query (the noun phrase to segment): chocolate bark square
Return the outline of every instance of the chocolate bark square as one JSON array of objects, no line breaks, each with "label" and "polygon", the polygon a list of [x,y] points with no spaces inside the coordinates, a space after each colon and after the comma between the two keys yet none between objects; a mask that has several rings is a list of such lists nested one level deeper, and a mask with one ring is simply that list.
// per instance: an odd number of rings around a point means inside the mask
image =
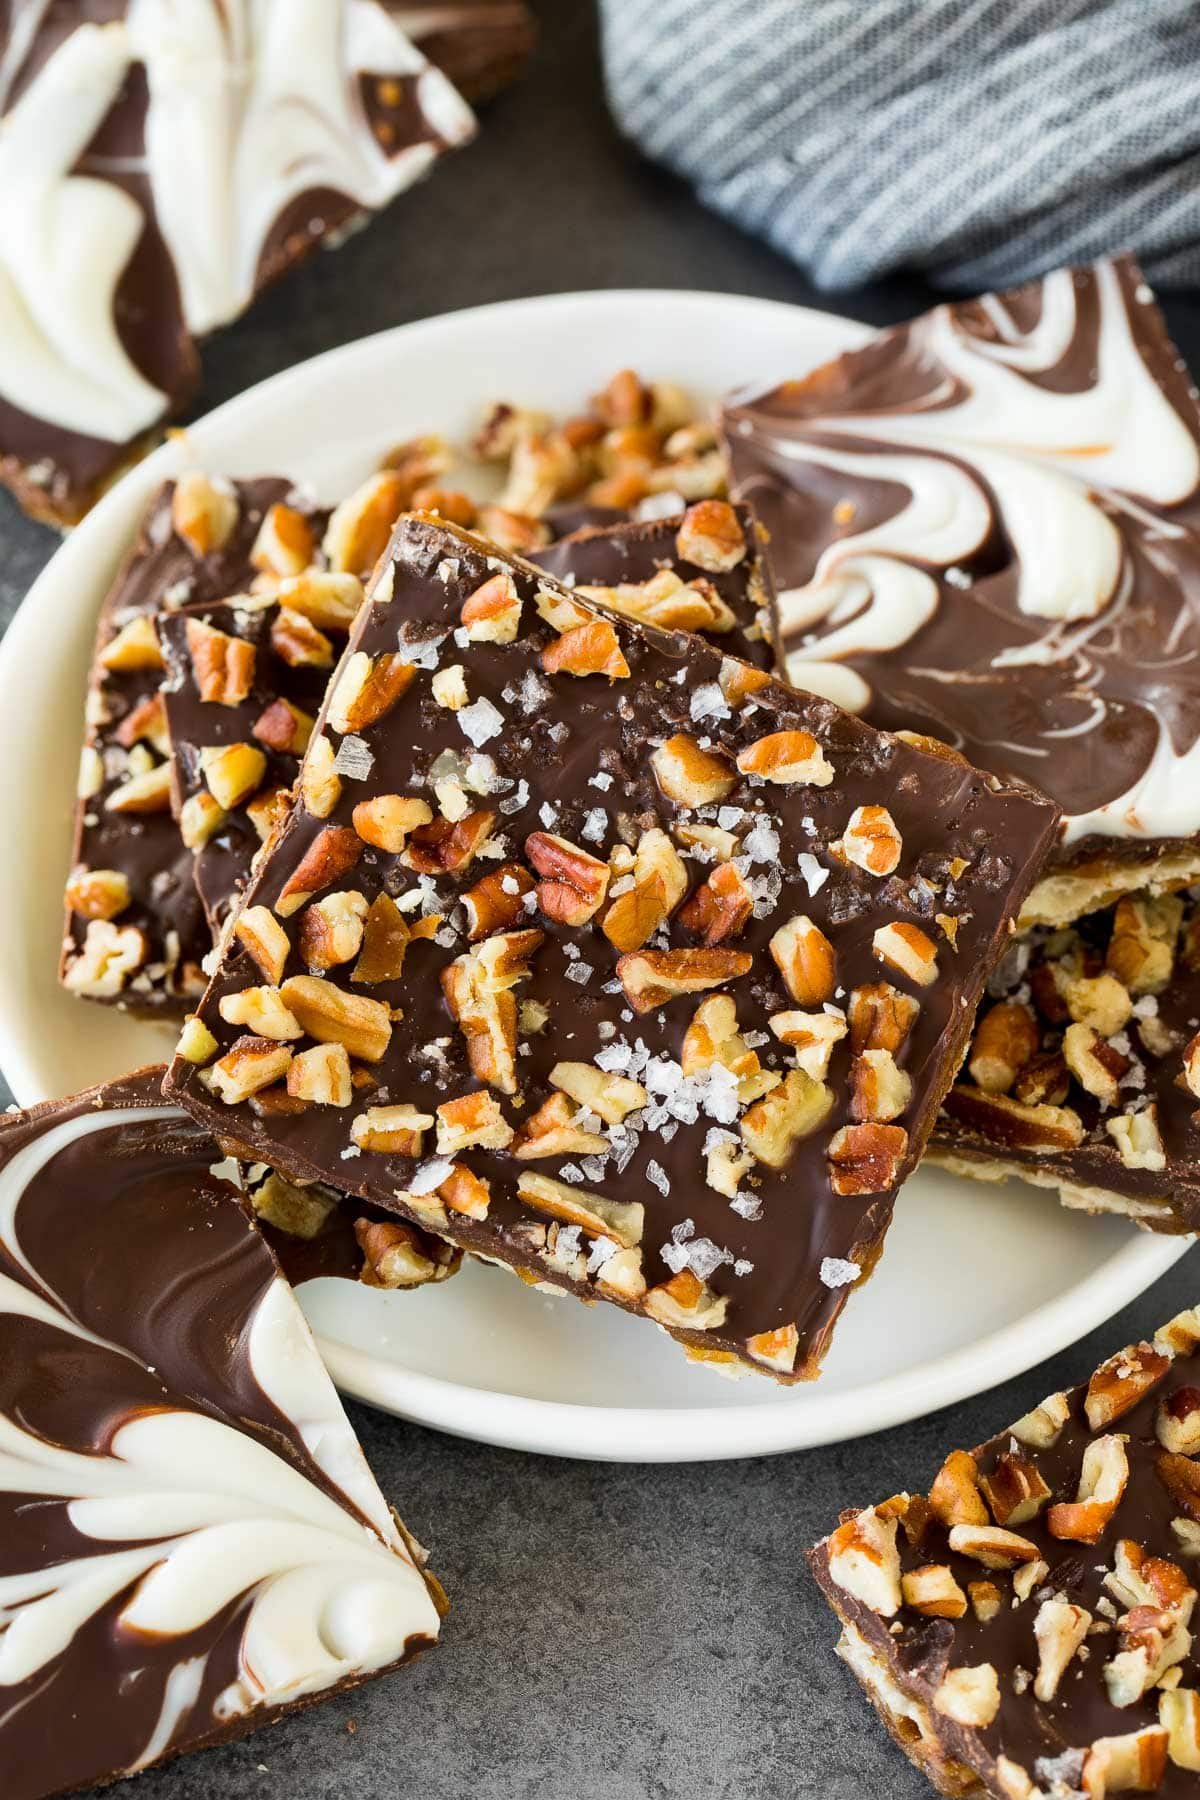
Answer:
[{"label": "chocolate bark square", "polygon": [[161,1070],[146,1070],[103,1088],[0,1119],[0,1675],[0,1751],[7,1800],[35,1800],[133,1773],[187,1751],[232,1738],[405,1662],[438,1638],[440,1591],[374,1481],[288,1284],[222,1170],[221,1153],[206,1132],[160,1099]]},{"label": "chocolate bark square", "polygon": [[894,738],[683,633],[662,633],[585,603],[543,573],[432,517],[401,519],[309,743],[293,809],[260,866],[170,1074],[169,1090],[227,1140],[300,1178],[326,1181],[540,1282],[621,1305],[665,1325],[699,1359],[733,1372],[746,1365],[789,1380],[814,1374],[852,1283],[871,1272],[898,1187],[915,1163],[963,1050],[982,985],[1057,824],[1054,806],[1023,787],[1001,785],[940,748]]},{"label": "chocolate bark square", "polygon": [[1062,924],[1136,890],[1180,887],[1200,877],[1200,413],[1194,388],[1135,262],[1126,256],[1052,274],[1008,294],[946,304],[802,378],[727,404],[723,420],[736,494],[754,504],[769,531],[788,679],[827,694],[886,729],[910,727],[947,740],[983,768],[1033,782],[1063,807],[1063,835],[1025,910],[1024,922]]},{"label": "chocolate bark square", "polygon": [[289,483],[275,478],[233,484],[194,474],[164,486],[149,504],[137,537],[102,606],[88,695],[86,733],[80,768],[72,871],[68,881],[61,979],[72,993],[144,1013],[181,1014],[204,988],[200,965],[212,942],[193,876],[193,852],[184,842],[172,811],[172,758],[163,699],[164,660],[155,620],[165,608],[212,602],[249,585],[256,575],[255,548],[265,517],[289,495]]},{"label": "chocolate bark square", "polygon": [[1200,904],[1193,895],[1125,897],[1114,909],[1084,918],[1071,930],[1036,929],[1011,948],[993,976],[961,1078],[948,1094],[931,1142],[928,1160],[978,1179],[994,1181],[1017,1177],[1056,1190],[1067,1206],[1124,1214],[1155,1230],[1189,1233],[1200,1228]]},{"label": "chocolate bark square", "polygon": [[1106,1360],[1085,1385],[1054,1395],[977,1450],[950,1452],[927,1494],[901,1493],[844,1519],[810,1554],[811,1568],[844,1628],[838,1649],[898,1744],[943,1794],[1013,1800],[1099,1800],[1129,1790],[1174,1800],[1195,1794],[1200,1761],[1200,1673],[1191,1633],[1200,1522],[1200,1308],[1170,1320],[1151,1343],[1133,1344]]}]

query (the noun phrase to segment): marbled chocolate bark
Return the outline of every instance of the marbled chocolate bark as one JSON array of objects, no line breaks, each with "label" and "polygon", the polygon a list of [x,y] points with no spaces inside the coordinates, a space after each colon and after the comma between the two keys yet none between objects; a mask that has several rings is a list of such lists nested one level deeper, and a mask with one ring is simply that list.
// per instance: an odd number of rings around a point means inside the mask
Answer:
[{"label": "marbled chocolate bark", "polygon": [[319,1697],[393,1668],[437,1639],[439,1611],[410,1542],[375,1484],[286,1281],[220,1169],[212,1138],[159,1098],[161,1070],[148,1070],[101,1089],[0,1120],[0,1752],[6,1800],[35,1800],[135,1772],[180,1753],[241,1735]]},{"label": "marbled chocolate bark", "polygon": [[886,728],[912,727],[947,740],[980,766],[1037,784],[1063,807],[1063,837],[1025,912],[1029,922],[1064,923],[1136,889],[1178,887],[1200,875],[1200,421],[1195,391],[1134,262],[1124,258],[1057,273],[1009,294],[943,305],[807,376],[726,406],[724,425],[737,493],[755,505],[769,531],[789,679],[824,693]]}]

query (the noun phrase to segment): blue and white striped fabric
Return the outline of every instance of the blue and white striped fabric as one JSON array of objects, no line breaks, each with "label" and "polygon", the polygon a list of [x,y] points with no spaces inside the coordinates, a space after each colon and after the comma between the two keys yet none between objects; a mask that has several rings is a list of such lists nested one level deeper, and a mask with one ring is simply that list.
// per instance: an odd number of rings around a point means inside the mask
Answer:
[{"label": "blue and white striped fabric", "polygon": [[1006,285],[1117,248],[1131,248],[1160,285],[1200,284],[1200,5],[1197,0],[602,0],[606,72],[611,102],[620,126],[642,149],[692,180],[705,202],[793,257],[824,289],[856,285],[900,268],[920,270],[945,285],[975,290]]}]

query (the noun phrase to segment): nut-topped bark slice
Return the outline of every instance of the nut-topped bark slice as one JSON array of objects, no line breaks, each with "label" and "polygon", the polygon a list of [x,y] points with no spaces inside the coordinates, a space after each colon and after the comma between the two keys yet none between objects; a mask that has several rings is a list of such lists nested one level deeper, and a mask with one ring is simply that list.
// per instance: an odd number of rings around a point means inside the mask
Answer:
[{"label": "nut-topped bark slice", "polygon": [[308,746],[293,811],[261,865],[169,1077],[172,1092],[247,1154],[354,1193],[535,1280],[647,1314],[716,1365],[758,1367],[784,1379],[813,1375],[850,1287],[878,1257],[896,1189],[914,1164],[960,1057],[983,982],[1057,821],[1053,806],[1023,788],[1005,788],[940,750],[888,736],[682,633],[666,634],[587,605],[545,575],[430,517],[408,517],[399,524]]},{"label": "nut-topped bark slice", "polygon": [[165,663],[156,620],[162,609],[217,600],[249,585],[257,573],[257,546],[266,517],[286,500],[289,484],[279,479],[232,483],[196,472],[164,487],[150,503],[137,537],[102,607],[88,696],[86,734],[80,768],[72,871],[68,880],[61,980],[74,994],[143,1012],[178,1013],[204,989],[200,963],[212,945],[193,877],[193,855],[172,815],[172,757],[162,693]]},{"label": "nut-topped bark slice", "polygon": [[813,1571],[844,1628],[838,1648],[899,1745],[943,1794],[991,1796],[996,1800],[1103,1800],[1130,1791],[1181,1800],[1195,1794],[1200,1766],[1200,1668],[1192,1632],[1200,1533],[1200,1308],[1173,1318],[1153,1339],[1118,1351],[1079,1388],[1054,1395],[976,1451],[951,1451],[926,1495],[901,1493],[861,1512],[845,1512],[840,1525],[809,1554]]},{"label": "nut-topped bark slice", "polygon": [[776,667],[777,626],[762,533],[750,507],[709,498],[667,518],[580,530],[531,555],[536,563],[584,597],[641,622],[672,630],[696,631],[726,653],[771,671]]},{"label": "nut-topped bark slice", "polygon": [[206,1132],[160,1099],[161,1069],[0,1120],[0,1633],[0,1748],[6,1800],[34,1800],[127,1775],[186,1751],[239,1736],[290,1710],[394,1668],[437,1640],[440,1594],[372,1477],[291,1291],[220,1167],[220,1153]]},{"label": "nut-topped bark slice", "polygon": [[960,1079],[947,1096],[930,1146],[929,1159],[980,1180],[1002,1180],[1014,1176],[1057,1190],[1066,1205],[1125,1214],[1156,1230],[1190,1232],[1200,1228],[1200,904],[1194,897],[1136,895],[1059,932],[1041,928],[1012,946],[994,973]]},{"label": "nut-topped bark slice", "polygon": [[418,30],[432,27],[450,53],[465,7],[410,9],[369,0],[297,0],[285,7],[242,0],[203,0],[171,9],[147,0],[61,0],[48,5],[5,7],[8,26],[0,85],[0,291],[6,324],[0,340],[0,478],[31,513],[72,522],[190,394],[198,376],[196,341],[242,314],[267,284],[364,215],[380,210],[474,132],[474,116],[444,73],[424,56],[402,28],[406,9]]},{"label": "nut-topped bark slice", "polygon": [[768,527],[789,679],[828,694],[885,728],[915,727],[954,743],[983,768],[1020,776],[1051,794],[1064,810],[1063,836],[1026,909],[1026,921],[1060,925],[1138,889],[1181,887],[1200,877],[1200,406],[1137,265],[1122,258],[1055,273],[1011,293],[943,305],[801,379],[727,405],[724,422],[736,493],[753,503]]}]

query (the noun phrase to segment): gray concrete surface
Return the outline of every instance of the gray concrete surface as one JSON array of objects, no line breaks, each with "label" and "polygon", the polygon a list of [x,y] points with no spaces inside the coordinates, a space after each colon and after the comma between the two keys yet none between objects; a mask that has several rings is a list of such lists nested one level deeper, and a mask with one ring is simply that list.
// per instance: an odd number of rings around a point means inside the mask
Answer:
[{"label": "gray concrete surface", "polygon": [[[431,1551],[454,1604],[440,1649],[417,1668],[240,1744],[138,1779],[137,1800],[638,1800],[918,1800],[930,1790],[892,1747],[833,1654],[834,1626],[805,1574],[801,1552],[848,1505],[928,1482],[946,1446],[973,1443],[1198,1296],[1194,1255],[1099,1334],[1016,1383],[907,1428],[802,1456],[667,1469],[565,1463],[476,1447],[352,1408],[380,1484]],[[590,0],[542,0],[544,44],[528,80],[488,109],[480,142],[336,254],[320,257],[206,350],[206,407],[291,363],[375,329],[472,303],[548,291],[616,285],[700,286],[824,304],[881,323],[916,309],[927,297],[916,283],[822,301],[788,265],[703,212],[680,185],[641,164],[617,139],[603,109]],[[0,619],[6,621],[57,542],[0,497]],[[1180,345],[1200,367],[1200,300],[1176,296],[1166,306]]]}]

